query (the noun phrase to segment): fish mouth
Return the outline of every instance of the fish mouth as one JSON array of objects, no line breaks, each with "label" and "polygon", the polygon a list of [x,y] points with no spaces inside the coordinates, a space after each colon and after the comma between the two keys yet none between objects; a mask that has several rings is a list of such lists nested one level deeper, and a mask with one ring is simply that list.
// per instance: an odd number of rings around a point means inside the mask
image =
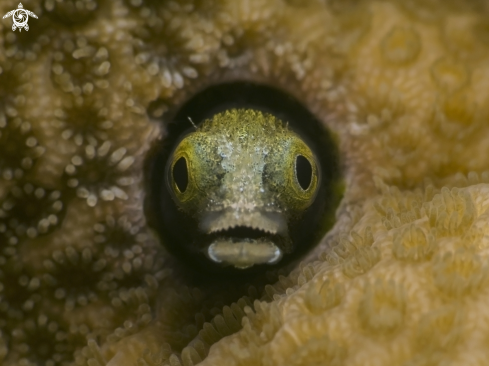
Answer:
[{"label": "fish mouth", "polygon": [[286,237],[288,231],[287,226],[287,222],[282,213],[276,212],[263,212],[259,211],[243,212],[235,212],[227,210],[225,211],[219,211],[207,212],[201,217],[199,226],[202,231],[208,234],[216,233],[216,232],[228,230],[233,228],[242,227],[265,232],[266,233],[280,235]]},{"label": "fish mouth", "polygon": [[218,213],[212,212],[201,221],[201,229],[206,229],[209,238],[208,245],[204,250],[207,257],[214,262],[226,265],[231,265],[236,268],[243,269],[260,264],[277,264],[283,256],[288,240],[287,224],[283,216],[278,213],[270,213],[252,212],[238,215],[234,213]]}]

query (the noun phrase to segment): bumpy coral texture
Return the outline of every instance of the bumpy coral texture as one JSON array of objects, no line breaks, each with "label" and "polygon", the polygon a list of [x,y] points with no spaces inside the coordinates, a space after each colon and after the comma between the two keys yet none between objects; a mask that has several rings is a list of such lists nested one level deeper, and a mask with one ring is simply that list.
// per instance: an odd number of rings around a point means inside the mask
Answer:
[{"label": "bumpy coral texture", "polygon": [[[139,0],[93,1],[33,0],[22,3],[39,17],[29,19],[30,31],[11,31],[11,18],[0,22],[0,362],[4,365],[196,365],[303,365],[485,365],[489,356],[489,264],[489,174],[485,173],[489,154],[489,42],[488,5],[482,1],[407,0],[379,1],[264,0],[168,1]],[[333,229],[298,267],[261,291],[252,286],[242,290],[238,301],[215,297],[206,300],[205,290],[184,286],[172,261],[148,229],[142,209],[144,157],[152,142],[165,132],[157,120],[203,86],[235,79],[268,83],[299,97],[338,137],[347,189]],[[0,2],[1,15],[17,7],[18,0]]]}]

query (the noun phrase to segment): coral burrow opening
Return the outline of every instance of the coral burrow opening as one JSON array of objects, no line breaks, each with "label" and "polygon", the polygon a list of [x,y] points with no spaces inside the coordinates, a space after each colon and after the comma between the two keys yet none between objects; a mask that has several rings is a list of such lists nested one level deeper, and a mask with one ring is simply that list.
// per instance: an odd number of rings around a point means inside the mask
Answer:
[{"label": "coral burrow opening", "polygon": [[[235,81],[208,87],[194,94],[179,106],[169,110],[161,119],[165,132],[165,137],[155,143],[147,157],[145,177],[146,189],[145,212],[150,226],[157,234],[161,242],[180,263],[191,272],[213,274],[243,275],[260,273],[272,268],[282,268],[302,258],[321,238],[334,222],[335,210],[341,198],[341,182],[340,159],[336,142],[331,132],[304,104],[284,91],[267,85],[247,82]],[[228,244],[224,245],[218,234],[246,233],[251,230],[234,230],[239,224],[231,224],[211,233],[202,229],[206,225],[178,204],[178,199],[187,200],[183,195],[202,194],[193,192],[192,162],[186,152],[175,151],[184,138],[199,128],[203,122],[232,110],[257,110],[257,116],[270,115],[283,122],[284,128],[300,138],[312,153],[310,159],[297,152],[290,160],[290,179],[295,182],[298,194],[306,194],[313,185],[313,176],[317,173],[317,191],[310,204],[297,219],[292,215],[286,226],[288,237],[284,239],[271,228],[267,234],[266,224],[250,224],[250,228],[258,226],[257,232],[265,231],[263,238],[246,238],[243,248],[269,240],[283,250],[278,261],[274,255],[272,246],[263,245],[260,253],[265,259],[272,258],[268,263],[260,262],[251,266],[247,263],[241,264],[243,269],[219,263],[213,256],[216,252],[206,252],[205,248],[214,240],[213,247],[223,259],[234,249]],[[268,175],[281,174],[268,169],[265,162],[259,179],[266,180]],[[245,119],[239,127],[249,135]],[[269,135],[273,145],[274,128],[264,132]],[[275,149],[271,149],[279,160],[282,149]],[[150,105],[149,110],[163,101],[157,100]],[[215,181],[222,182],[223,177],[216,173]],[[234,243],[240,240],[234,237],[225,242]],[[205,151],[217,151],[221,147],[215,146]],[[194,175],[205,176],[207,172],[198,172]],[[275,220],[271,214],[263,219]],[[181,169],[182,162],[186,162],[185,169]],[[175,179],[172,191],[171,179]]]}]

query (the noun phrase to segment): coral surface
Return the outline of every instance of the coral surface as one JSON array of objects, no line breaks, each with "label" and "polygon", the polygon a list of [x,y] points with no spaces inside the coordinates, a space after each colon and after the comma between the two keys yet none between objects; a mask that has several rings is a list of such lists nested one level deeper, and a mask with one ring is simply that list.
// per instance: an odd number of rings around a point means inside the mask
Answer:
[{"label": "coral surface", "polygon": [[[0,21],[0,363],[4,365],[144,365],[276,365],[485,365],[489,356],[489,249],[489,87],[489,3],[484,1],[442,0],[326,0],[168,0],[27,0],[22,4],[39,18],[29,18],[29,31],[12,31],[11,17]],[[145,155],[152,143],[165,134],[159,119],[201,88],[228,80],[248,80],[272,85],[299,98],[338,138],[346,190],[333,228],[313,251],[290,273],[280,273],[265,286],[237,285],[234,292],[185,285],[185,276],[149,230],[143,212]],[[17,8],[17,0],[1,1],[0,15]]]}]

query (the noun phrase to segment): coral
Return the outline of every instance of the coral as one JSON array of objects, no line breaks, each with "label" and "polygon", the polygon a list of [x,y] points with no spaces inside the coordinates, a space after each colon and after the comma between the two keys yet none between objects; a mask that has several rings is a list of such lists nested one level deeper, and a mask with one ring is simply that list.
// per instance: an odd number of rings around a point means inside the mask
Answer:
[{"label": "coral", "polygon": [[[6,103],[2,108],[2,114],[0,114],[0,152],[1,156],[0,161],[0,167],[3,179],[9,180],[13,178],[21,178],[27,170],[31,169],[35,159],[43,154],[44,148],[40,145],[33,132],[31,124],[20,117],[18,111],[19,107],[15,107]],[[19,154],[19,150],[23,152]]]},{"label": "coral", "polygon": [[[452,0],[353,1],[283,0],[217,1],[185,0],[162,1],[146,0],[93,1],[26,0],[23,5],[39,17],[29,19],[30,31],[11,31],[11,18],[0,21],[0,363],[7,365],[240,365],[486,365],[489,330],[488,296],[489,176],[486,158],[489,154],[488,103],[489,62],[488,2]],[[168,126],[160,122],[200,89],[232,79],[269,84],[298,98],[337,137],[343,169],[345,193],[333,228],[320,243],[291,269],[267,274],[266,280],[235,283],[230,279],[190,284],[185,270],[166,252],[149,229],[144,214],[144,160],[150,146],[166,136]],[[1,15],[17,7],[17,0],[1,1]]]},{"label": "coral", "polygon": [[123,186],[126,181],[132,182],[129,177],[125,175],[125,171],[130,168],[134,161],[134,157],[130,156],[125,156],[127,151],[126,147],[114,148],[110,141],[105,141],[100,147],[96,148],[91,145],[86,146],[83,156],[75,155],[71,158],[71,162],[65,168],[66,176],[66,182],[69,188],[76,189],[76,195],[81,198],[86,199],[87,204],[92,207],[96,205],[98,200],[112,201],[116,198],[125,200],[128,199],[128,194],[119,186]]},{"label": "coral", "polygon": [[78,37],[75,39],[60,39],[53,47],[54,49],[51,70],[51,78],[55,86],[60,88],[64,93],[71,93],[77,96],[83,93],[90,94],[96,88],[106,88],[108,85],[107,78],[111,66],[109,54],[106,48],[95,44],[90,44],[86,38],[82,37]]},{"label": "coral", "polygon": [[43,5],[47,16],[54,18],[54,20],[62,23],[68,26],[75,24],[78,25],[85,23],[94,18],[96,11],[104,4],[91,0],[86,0],[74,2],[72,1],[66,1],[44,0]]},{"label": "coral", "polygon": [[21,238],[27,236],[31,238],[48,233],[61,223],[64,215],[62,202],[63,198],[60,191],[54,190],[47,190],[43,187],[35,186],[29,183],[25,183],[24,185],[11,187],[9,194],[7,194],[0,209],[0,226],[10,229],[13,233],[16,242]]},{"label": "coral", "polygon": [[382,41],[382,53],[386,61],[398,64],[413,62],[420,52],[421,44],[418,33],[411,29],[402,28],[395,26],[390,32]]}]

